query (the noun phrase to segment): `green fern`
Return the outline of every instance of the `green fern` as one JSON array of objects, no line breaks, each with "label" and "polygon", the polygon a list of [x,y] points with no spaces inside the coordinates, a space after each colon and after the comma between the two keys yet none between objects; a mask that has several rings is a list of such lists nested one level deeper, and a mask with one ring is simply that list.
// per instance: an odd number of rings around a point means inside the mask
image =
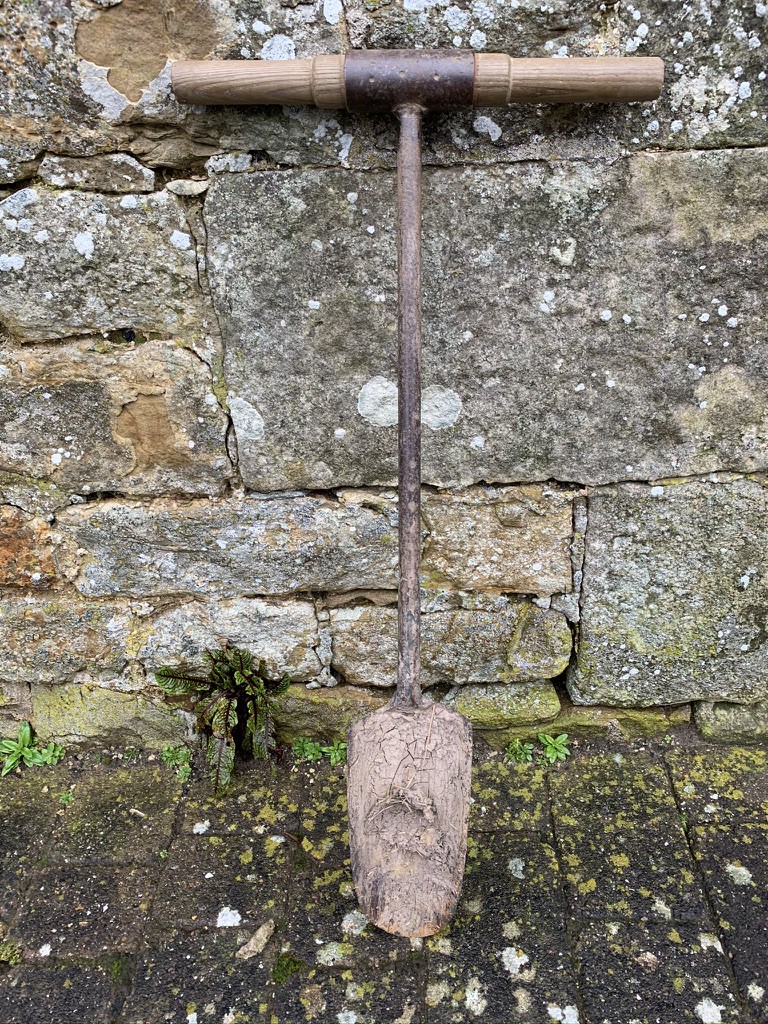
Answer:
[{"label": "green fern", "polygon": [[242,752],[257,758],[267,758],[275,746],[275,715],[279,706],[275,699],[286,691],[291,681],[287,675],[278,681],[269,679],[266,663],[260,662],[255,669],[252,653],[223,645],[219,651],[205,651],[206,675],[190,675],[165,666],[157,671],[155,678],[162,690],[171,696],[190,696],[194,701],[199,726],[207,735],[206,762],[215,793],[219,795],[226,791],[231,779],[236,749],[235,731],[239,723],[243,723]]}]

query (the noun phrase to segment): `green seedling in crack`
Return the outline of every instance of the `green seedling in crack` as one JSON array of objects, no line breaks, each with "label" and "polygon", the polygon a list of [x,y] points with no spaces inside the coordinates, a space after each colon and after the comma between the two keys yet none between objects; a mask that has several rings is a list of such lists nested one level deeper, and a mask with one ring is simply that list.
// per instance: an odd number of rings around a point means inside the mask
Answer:
[{"label": "green seedling in crack", "polygon": [[217,796],[225,792],[231,780],[238,740],[241,752],[265,760],[275,745],[275,715],[278,709],[275,699],[289,688],[290,680],[287,676],[278,681],[270,679],[264,661],[254,667],[253,656],[247,651],[223,645],[218,651],[205,651],[208,673],[202,676],[189,675],[169,667],[160,668],[155,677],[159,686],[170,696],[191,696],[194,702],[199,726],[208,736],[206,755],[209,776]]},{"label": "green seedling in crack", "polygon": [[161,753],[161,758],[164,764],[177,769],[176,775],[180,781],[185,782],[191,777],[191,751],[186,746],[179,746],[169,745],[164,747]]},{"label": "green seedling in crack", "polygon": [[534,746],[532,743],[525,743],[518,739],[514,739],[507,747],[504,754],[504,762],[509,763],[513,762],[526,763],[532,762]]},{"label": "green seedling in crack", "polygon": [[560,734],[556,737],[544,733],[540,733],[536,736],[544,748],[542,755],[547,762],[552,765],[559,761],[564,761],[569,757],[571,753],[569,745],[570,742],[568,734]]},{"label": "green seedling in crack", "polygon": [[0,742],[0,755],[4,760],[0,776],[5,776],[22,764],[28,767],[57,764],[65,754],[63,748],[53,742],[44,747],[39,747],[36,738],[33,738],[31,724],[25,720],[20,727],[16,739],[7,739]]}]

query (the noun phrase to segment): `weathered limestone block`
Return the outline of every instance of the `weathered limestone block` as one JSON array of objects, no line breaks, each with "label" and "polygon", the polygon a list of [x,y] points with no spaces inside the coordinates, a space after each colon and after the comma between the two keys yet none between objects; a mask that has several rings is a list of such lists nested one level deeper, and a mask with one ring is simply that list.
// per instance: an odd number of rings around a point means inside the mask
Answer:
[{"label": "weathered limestone block", "polygon": [[[519,682],[555,677],[567,667],[571,649],[571,636],[566,619],[558,613],[543,610],[523,600],[500,599],[494,610],[468,609],[428,612],[422,615],[422,686],[427,687],[440,683],[459,685],[470,683]],[[358,606],[330,610],[330,627],[333,640],[333,666],[350,684],[385,687],[395,686],[397,670],[397,613],[395,608]]]},{"label": "weathered limestone block", "polygon": [[30,517],[12,505],[1,505],[0,510],[0,587],[50,587],[55,580],[55,572],[48,524],[41,519]]},{"label": "weathered limestone block", "polygon": [[570,590],[572,585],[569,547],[572,531],[572,497],[570,493],[546,487],[471,488],[457,493],[424,495],[423,517],[430,531],[424,556],[426,579],[435,586],[447,583],[470,589],[495,589],[511,592],[547,595]]},{"label": "weathered limestone block", "polygon": [[330,740],[336,738],[345,741],[348,728],[365,715],[384,706],[390,698],[390,694],[383,694],[359,687],[349,686],[324,687],[320,689],[310,689],[300,684],[291,686],[285,694],[278,698],[279,711],[276,715],[276,735],[281,742],[290,742],[299,737],[312,737]]},{"label": "weathered limestone block", "polygon": [[168,192],[119,196],[35,187],[18,190],[0,203],[0,325],[20,341],[38,341],[116,330],[130,330],[192,340],[201,333],[195,245],[180,200]]},{"label": "weathered limestone block", "polygon": [[143,639],[134,654],[151,676],[161,665],[171,665],[193,673],[204,668],[203,654],[207,648],[215,648],[223,642],[249,650],[257,661],[264,661],[270,678],[280,678],[287,673],[295,681],[309,681],[320,675],[321,665],[315,649],[318,643],[317,620],[313,603],[305,601],[271,601],[237,598],[232,600],[191,602],[169,610],[139,626]]},{"label": "weathered limestone block", "polygon": [[116,153],[100,156],[94,156],[87,159],[59,156],[47,154],[39,166],[38,175],[45,183],[58,188],[73,188],[85,191],[116,193],[142,193],[155,191],[155,173],[128,154]]},{"label": "weathered limestone block", "polygon": [[132,628],[132,616],[125,605],[92,603],[65,598],[37,597],[6,597],[0,603],[0,680],[16,683],[37,683],[52,684],[68,681],[78,673],[89,672],[100,679],[118,680],[127,664],[126,651]]},{"label": "weathered limestone block", "polygon": [[609,703],[623,706],[680,703],[690,700],[755,702],[768,696],[768,646],[765,635],[768,588],[763,569],[768,553],[768,492],[759,481],[739,479],[679,482],[656,486],[626,485],[596,491],[590,496],[582,597],[582,613],[577,665],[568,686],[575,703]]},{"label": "weathered limestone block", "polygon": [[[766,328],[762,267],[768,256],[768,157],[765,150],[643,155],[607,166],[583,162],[427,173],[425,201],[424,480],[444,487],[484,480],[605,482],[697,474],[727,467],[750,472],[768,465],[768,380],[760,340]],[[396,474],[395,259],[393,193],[378,176],[332,171],[220,176],[210,188],[206,204],[211,282],[227,350],[225,369],[242,473],[248,487],[264,490],[393,483]]]},{"label": "weathered limestone block", "polygon": [[397,556],[395,513],[376,511],[362,503],[343,505],[325,498],[304,496],[295,498],[235,498],[213,502],[158,500],[147,506],[115,501],[67,509],[58,516],[57,528],[64,544],[57,556],[63,572],[74,577],[79,591],[90,596],[113,594],[148,596],[167,593],[230,596],[285,594],[308,590],[341,591],[360,586],[392,589]]},{"label": "weathered limestone block", "polygon": [[0,682],[0,739],[16,737],[21,722],[31,720],[32,710],[30,687],[24,683],[5,682]]},{"label": "weathered limestone block", "polygon": [[21,348],[0,355],[3,386],[0,396],[0,468],[10,473],[34,475],[37,481],[50,480],[63,495],[74,492],[122,491],[131,494],[175,493],[188,494],[218,494],[224,489],[231,469],[225,446],[227,419],[215,397],[210,369],[190,351],[175,345],[158,341],[124,342],[119,334],[109,342],[91,339],[71,344]]},{"label": "weathered limestone block", "polygon": [[[146,596],[171,592],[227,596],[288,594],[300,591],[391,590],[396,587],[397,542],[396,505],[391,494],[345,491],[335,500],[313,496],[231,499],[215,503],[158,501],[146,507],[114,501],[66,509],[57,519],[57,534],[63,542],[57,554],[59,569],[87,596],[114,594]],[[487,491],[493,512],[479,503],[485,492],[473,491],[465,497],[429,497],[425,504],[427,521],[433,508],[436,523],[425,548],[424,577],[471,589],[480,583],[508,591],[545,593],[570,586],[570,569],[566,549],[568,534],[567,497],[538,488],[508,489]]]},{"label": "weathered limestone block", "polygon": [[545,679],[528,683],[511,685],[495,684],[484,686],[471,685],[453,689],[445,696],[444,703],[465,716],[476,730],[497,730],[534,722],[542,722],[554,719],[560,709],[560,702],[552,683]]},{"label": "weathered limestone block", "polygon": [[44,744],[52,740],[67,747],[100,744],[121,747],[131,746],[159,749],[168,744],[184,742],[192,737],[193,717],[179,708],[171,708],[160,693],[154,696],[138,692],[114,689],[89,683],[73,683],[55,687],[32,685],[33,724],[37,735]]},{"label": "weathered limestone block", "polygon": [[753,741],[765,741],[768,737],[768,699],[747,705],[727,702],[697,702],[694,706],[694,718],[697,728],[705,738],[721,742],[746,743]]},{"label": "weathered limestone block", "polygon": [[32,3],[3,4],[0,10],[0,65],[4,70],[0,91],[0,183],[14,181],[34,173],[35,162],[41,152],[62,145],[70,152],[85,152],[95,145],[106,144],[106,130],[99,117],[99,105],[83,92],[78,74],[74,45],[74,26],[71,5],[67,0],[36,0]]}]

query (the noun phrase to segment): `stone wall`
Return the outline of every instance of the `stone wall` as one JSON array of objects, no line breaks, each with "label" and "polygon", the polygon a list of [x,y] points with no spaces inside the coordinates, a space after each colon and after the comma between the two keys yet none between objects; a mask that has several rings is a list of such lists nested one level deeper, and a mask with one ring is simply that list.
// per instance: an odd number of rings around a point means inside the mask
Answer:
[{"label": "stone wall", "polygon": [[396,611],[394,126],[387,120],[302,108],[242,109],[179,107],[169,93],[169,57],[290,58],[360,47],[463,46],[524,56],[660,54],[668,79],[661,101],[624,107],[511,108],[432,117],[425,128],[424,685],[471,717],[491,744],[548,729],[620,735],[665,730],[693,716],[705,736],[763,738],[768,731],[768,508],[768,361],[765,268],[768,251],[768,130],[766,66],[768,4],[722,0],[586,3],[581,0],[33,0],[0,7],[0,179],[0,735],[30,717],[43,739],[156,746],[186,735],[192,718],[158,692],[152,674],[163,662],[195,667],[204,648],[225,639],[248,648],[294,682],[283,704],[280,735],[340,734],[353,718],[383,703],[394,680]]}]

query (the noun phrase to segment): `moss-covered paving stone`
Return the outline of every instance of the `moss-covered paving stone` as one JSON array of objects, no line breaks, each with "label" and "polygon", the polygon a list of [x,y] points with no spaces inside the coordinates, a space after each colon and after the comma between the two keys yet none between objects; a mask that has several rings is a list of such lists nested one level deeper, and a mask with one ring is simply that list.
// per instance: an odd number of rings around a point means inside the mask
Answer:
[{"label": "moss-covered paving stone", "polygon": [[214,929],[243,926],[259,927],[265,920],[282,915],[289,874],[287,847],[292,842],[280,833],[266,836],[219,836],[206,833],[181,837],[171,846],[153,904],[148,933],[151,937],[171,936],[178,930]]},{"label": "moss-covered paving stone", "polygon": [[424,992],[426,984],[426,965],[423,953],[417,950],[404,960],[399,960],[383,969],[370,965],[334,970],[313,966],[298,969],[280,985],[276,983],[271,1017],[264,1019],[271,1024],[302,1024],[306,1021],[318,1024],[396,1024],[425,1024]]},{"label": "moss-covered paving stone", "polygon": [[0,778],[0,921],[9,919],[13,914],[16,902],[29,881],[31,872],[47,863],[51,850],[51,838],[58,816],[64,810],[58,798],[70,782],[70,773],[62,765],[54,768],[28,770]]},{"label": "moss-covered paving stone", "polygon": [[238,760],[230,787],[223,797],[216,797],[208,779],[198,767],[185,795],[181,833],[187,835],[203,825],[210,834],[224,835],[228,834],[257,835],[287,830],[292,833],[296,831],[298,810],[298,786],[297,773],[283,763]]},{"label": "moss-covered paving stone", "polygon": [[589,751],[576,756],[550,775],[553,814],[560,829],[566,826],[592,828],[599,821],[611,821],[620,826],[628,822],[646,821],[650,818],[667,817],[670,821],[678,818],[677,808],[664,766],[643,752],[627,748],[623,751]]},{"label": "moss-covered paving stone", "polygon": [[583,928],[578,940],[579,983],[586,1019],[591,1024],[674,1024],[746,1024],[730,984],[727,962],[717,934],[688,925],[628,925],[615,922],[592,922]]},{"label": "moss-covered paving stone", "polygon": [[473,768],[472,785],[472,805],[470,811],[470,830],[481,832],[512,829],[545,831],[549,829],[545,770],[536,764],[504,763],[500,755],[492,754],[484,757],[480,755]]},{"label": "moss-covered paving stone", "polygon": [[132,990],[124,1005],[120,1019],[123,1024],[191,1024],[220,1024],[224,1020],[239,1024],[261,1024],[269,1019],[274,953],[270,945],[260,954],[242,960],[237,954],[254,934],[251,929],[234,928],[215,933],[180,933],[161,948],[146,951],[137,960]]},{"label": "moss-covered paving stone", "polygon": [[558,829],[558,840],[572,908],[577,917],[608,920],[706,921],[708,915],[705,897],[698,883],[693,860],[680,823],[663,817],[635,823],[595,822],[588,818],[577,825],[565,825]]},{"label": "moss-covered paving stone", "polygon": [[101,765],[90,771],[78,773],[72,791],[72,799],[59,817],[55,837],[55,857],[73,863],[127,864],[156,862],[159,853],[169,846],[182,785],[175,773],[166,767],[137,764],[116,769]]},{"label": "moss-covered paving stone", "polygon": [[68,867],[49,868],[34,877],[9,933],[9,937],[31,952],[44,957],[75,957],[96,958],[118,952],[131,952],[138,948],[150,903],[154,880],[151,872],[146,868]]},{"label": "moss-covered paving stone", "polygon": [[113,993],[113,974],[108,965],[25,965],[0,974],[0,1020],[5,1024],[110,1024],[114,1018],[112,1013]]},{"label": "moss-covered paving stone", "polygon": [[430,1024],[467,1021],[478,1018],[493,1024],[549,1024],[553,1021],[577,1021],[578,998],[571,964],[566,927],[566,910],[553,849],[536,837],[508,835],[496,857],[473,859],[469,864],[456,917],[448,928],[426,941],[429,969],[426,999]]},{"label": "moss-covered paving stone", "polygon": [[742,997],[760,1024],[768,1023],[768,825],[746,824],[735,828],[726,826],[700,827],[693,830],[694,849],[705,876],[705,883],[716,914]]},{"label": "moss-covered paving stone", "polygon": [[670,751],[665,755],[680,806],[690,822],[694,824],[757,822],[768,823],[768,750],[746,747],[725,749],[714,747],[696,751],[680,750]]}]

